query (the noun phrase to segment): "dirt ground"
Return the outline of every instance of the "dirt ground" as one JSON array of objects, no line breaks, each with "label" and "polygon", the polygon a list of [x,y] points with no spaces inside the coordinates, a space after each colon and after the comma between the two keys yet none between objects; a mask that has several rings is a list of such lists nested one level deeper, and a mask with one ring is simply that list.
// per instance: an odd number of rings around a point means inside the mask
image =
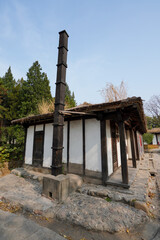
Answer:
[{"label": "dirt ground", "polygon": [[[156,227],[159,225],[160,227],[160,193],[157,186],[156,181],[156,176],[149,176],[149,189],[147,199],[149,210],[151,214],[149,222],[140,225],[131,231],[126,229],[126,232],[121,232],[112,234],[107,232],[97,231],[89,231],[82,227],[75,225],[70,224],[66,222],[60,221],[56,219],[52,219],[48,218],[28,212],[24,213],[22,209],[14,207],[7,203],[0,202],[0,207],[3,211],[7,211],[12,212],[18,215],[23,215],[28,218],[34,221],[40,225],[48,228],[63,236],[65,238],[69,240],[156,240],[160,239],[160,228]],[[9,171],[4,171],[3,175],[9,174]],[[159,156],[160,158],[160,153]]]}]

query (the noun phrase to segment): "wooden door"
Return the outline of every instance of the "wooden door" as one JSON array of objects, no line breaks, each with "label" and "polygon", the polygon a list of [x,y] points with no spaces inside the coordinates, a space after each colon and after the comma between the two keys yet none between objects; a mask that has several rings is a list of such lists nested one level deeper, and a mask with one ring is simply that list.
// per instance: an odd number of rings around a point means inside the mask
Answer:
[{"label": "wooden door", "polygon": [[111,130],[112,146],[112,151],[113,167],[113,171],[115,171],[118,167],[118,162],[117,147],[117,133],[118,129],[116,128],[118,128],[115,123],[116,122],[111,121]]},{"label": "wooden door", "polygon": [[43,150],[44,140],[43,142],[44,136],[44,132],[42,131],[37,131],[36,133],[35,131],[34,142],[33,157],[33,165],[37,167],[38,167],[42,166],[43,162]]}]

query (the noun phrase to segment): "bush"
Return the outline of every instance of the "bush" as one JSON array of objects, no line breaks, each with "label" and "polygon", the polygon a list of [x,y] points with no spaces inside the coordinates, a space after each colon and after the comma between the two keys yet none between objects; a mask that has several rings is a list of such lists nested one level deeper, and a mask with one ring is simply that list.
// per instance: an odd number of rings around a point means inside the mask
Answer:
[{"label": "bush", "polygon": [[143,141],[147,143],[147,144],[151,144],[153,140],[153,134],[148,133],[144,133],[146,134],[143,134]]}]

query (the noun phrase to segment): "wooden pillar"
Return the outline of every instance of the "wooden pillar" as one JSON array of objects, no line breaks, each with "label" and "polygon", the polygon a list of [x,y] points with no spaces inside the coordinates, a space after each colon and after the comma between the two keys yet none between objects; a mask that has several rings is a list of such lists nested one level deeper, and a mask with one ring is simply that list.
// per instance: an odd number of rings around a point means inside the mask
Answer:
[{"label": "wooden pillar", "polygon": [[25,164],[25,157],[26,147],[27,133],[28,126],[24,126],[25,134],[24,144],[23,157],[23,164]]},{"label": "wooden pillar", "polygon": [[59,32],[59,45],[58,50],[59,48],[58,57],[57,71],[56,90],[55,103],[54,120],[53,127],[54,125],[53,136],[52,157],[52,167],[51,165],[52,171],[52,175],[58,176],[57,175],[62,173],[62,161],[63,141],[63,136],[64,116],[58,112],[61,110],[64,110],[65,95],[66,77],[67,60],[68,42],[68,35],[66,31],[65,30],[61,32]]},{"label": "wooden pillar", "polygon": [[122,180],[124,184],[128,184],[128,169],[127,162],[126,149],[125,134],[125,130],[124,123],[123,121],[119,121],[118,123],[119,127],[120,143],[121,158],[121,162],[122,176]]},{"label": "wooden pillar", "polygon": [[86,161],[86,155],[85,151],[86,153],[85,146],[85,119],[82,119],[82,134],[83,140],[82,138],[83,142],[83,175],[85,175]]},{"label": "wooden pillar", "polygon": [[131,141],[131,145],[132,159],[132,163],[134,168],[136,168],[136,162],[135,149],[134,145],[133,132],[131,128],[130,131],[130,135]]},{"label": "wooden pillar", "polygon": [[159,134],[155,133],[157,144],[158,146],[158,135]]},{"label": "wooden pillar", "polygon": [[107,154],[107,147],[106,132],[106,121],[105,119],[101,119],[100,122],[101,139],[101,155],[102,171],[102,181],[105,186],[105,183],[108,178],[108,169]]},{"label": "wooden pillar", "polygon": [[134,134],[135,139],[135,143],[136,147],[135,145],[136,149],[137,160],[139,160],[139,151],[137,137],[137,131],[135,129]]}]

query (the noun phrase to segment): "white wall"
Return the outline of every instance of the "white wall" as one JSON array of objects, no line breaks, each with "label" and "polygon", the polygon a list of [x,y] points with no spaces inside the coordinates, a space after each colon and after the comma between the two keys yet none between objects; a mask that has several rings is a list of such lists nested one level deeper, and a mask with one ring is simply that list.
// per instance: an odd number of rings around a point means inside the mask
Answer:
[{"label": "white wall", "polygon": [[108,166],[108,175],[111,175],[113,172],[113,166],[112,151],[112,142],[111,135],[110,122],[108,119],[106,122],[106,130],[107,146],[107,150]]},{"label": "white wall", "polygon": [[25,164],[30,164],[31,166],[32,162],[33,148],[34,134],[34,126],[29,126],[27,129],[26,143],[25,154]]},{"label": "white wall", "polygon": [[131,148],[131,144],[130,133],[128,129],[127,132],[127,139],[128,153],[128,158],[132,158]]},{"label": "white wall", "polygon": [[156,135],[154,133],[153,141],[153,145],[157,145]]},{"label": "white wall", "polygon": [[85,121],[85,127],[86,151],[86,169],[96,171],[102,172],[101,161],[101,148],[100,129],[100,121],[99,121],[95,119],[88,119],[86,120]]},{"label": "white wall", "polygon": [[53,134],[53,124],[51,123],[47,124],[45,124],[44,142],[44,150],[43,163],[43,167],[51,167],[52,161],[52,151],[51,146],[52,148]]},{"label": "white wall", "polygon": [[63,163],[67,163],[67,126],[68,124],[65,120],[64,125],[63,134],[64,132],[63,139],[63,148],[64,146],[63,152],[62,161]]},{"label": "white wall", "polygon": [[119,141],[117,139],[117,151],[118,163],[118,167],[121,166],[121,158],[120,145],[120,138]]},{"label": "white wall", "polygon": [[41,124],[40,125],[36,125],[35,131],[43,131],[43,126],[45,125]]},{"label": "white wall", "polygon": [[83,162],[83,152],[82,145],[83,147],[82,138],[82,120],[75,120],[70,122],[70,138],[69,155],[69,162],[71,163],[82,164]]}]

